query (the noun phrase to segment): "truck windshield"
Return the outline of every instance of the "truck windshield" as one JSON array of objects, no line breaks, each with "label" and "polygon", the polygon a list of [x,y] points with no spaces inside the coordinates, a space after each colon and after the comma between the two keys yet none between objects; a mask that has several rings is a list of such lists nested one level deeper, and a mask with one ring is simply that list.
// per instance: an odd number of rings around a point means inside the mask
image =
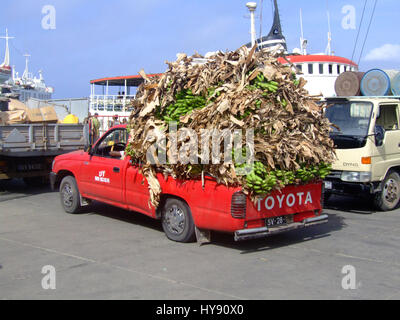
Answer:
[{"label": "truck windshield", "polygon": [[331,133],[331,137],[334,141],[337,148],[339,149],[360,148],[365,146],[368,135],[368,131],[370,123],[373,106],[372,103],[366,102],[341,102],[339,103],[335,103],[327,108],[326,115],[330,122],[335,125]]}]

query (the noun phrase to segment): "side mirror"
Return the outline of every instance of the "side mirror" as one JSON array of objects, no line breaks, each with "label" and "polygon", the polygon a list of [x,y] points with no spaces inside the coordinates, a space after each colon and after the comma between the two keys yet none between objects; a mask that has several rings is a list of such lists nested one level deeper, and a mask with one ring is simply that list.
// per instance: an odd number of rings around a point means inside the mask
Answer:
[{"label": "side mirror", "polygon": [[376,125],[375,128],[375,143],[377,147],[382,146],[383,144],[384,139],[385,135],[385,130],[382,126],[378,125]]}]

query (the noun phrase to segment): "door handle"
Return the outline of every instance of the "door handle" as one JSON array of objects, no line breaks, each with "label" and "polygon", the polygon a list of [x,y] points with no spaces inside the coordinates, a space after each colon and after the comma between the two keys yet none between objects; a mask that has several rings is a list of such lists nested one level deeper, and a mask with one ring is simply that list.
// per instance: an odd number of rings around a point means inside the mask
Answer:
[{"label": "door handle", "polygon": [[113,172],[118,173],[120,172],[120,168],[118,167],[114,167],[113,170]]}]

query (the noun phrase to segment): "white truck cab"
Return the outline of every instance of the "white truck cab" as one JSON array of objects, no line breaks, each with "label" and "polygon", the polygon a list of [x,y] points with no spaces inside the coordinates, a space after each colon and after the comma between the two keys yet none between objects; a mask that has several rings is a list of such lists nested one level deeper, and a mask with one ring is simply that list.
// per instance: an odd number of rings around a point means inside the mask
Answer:
[{"label": "white truck cab", "polygon": [[371,196],[377,208],[384,211],[395,209],[399,205],[400,193],[400,134],[399,111],[400,97],[336,97],[327,99],[328,106],[326,110],[326,115],[334,127],[330,135],[334,142],[337,158],[332,167],[332,172],[325,180],[325,192],[326,198],[333,194],[356,195],[363,193]]}]

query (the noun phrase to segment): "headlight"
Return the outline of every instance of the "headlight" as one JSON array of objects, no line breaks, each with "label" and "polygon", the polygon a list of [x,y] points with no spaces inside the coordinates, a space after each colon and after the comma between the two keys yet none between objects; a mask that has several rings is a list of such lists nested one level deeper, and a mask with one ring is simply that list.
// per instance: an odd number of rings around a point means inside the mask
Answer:
[{"label": "headlight", "polygon": [[344,171],[341,176],[341,180],[347,182],[370,182],[371,180],[371,172],[354,172]]},{"label": "headlight", "polygon": [[55,161],[55,159],[53,159],[51,169],[52,172],[54,167]]}]

